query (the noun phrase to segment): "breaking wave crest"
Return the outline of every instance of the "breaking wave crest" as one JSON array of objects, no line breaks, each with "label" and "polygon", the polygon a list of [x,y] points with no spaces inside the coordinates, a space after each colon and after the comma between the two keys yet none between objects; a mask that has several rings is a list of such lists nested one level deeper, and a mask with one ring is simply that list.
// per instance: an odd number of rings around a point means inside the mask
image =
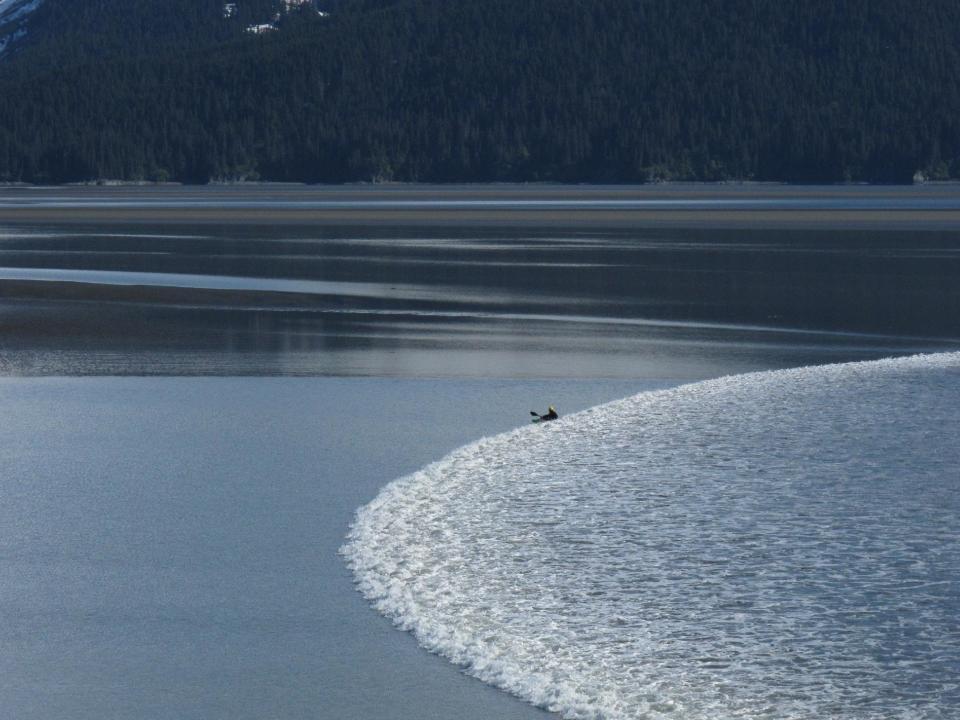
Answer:
[{"label": "breaking wave crest", "polygon": [[640,395],[476,442],[385,488],[374,501],[359,510],[343,551],[361,589],[383,615],[478,678],[569,718],[885,718],[944,718],[960,716],[960,474],[960,442],[960,352],[735,376]]}]

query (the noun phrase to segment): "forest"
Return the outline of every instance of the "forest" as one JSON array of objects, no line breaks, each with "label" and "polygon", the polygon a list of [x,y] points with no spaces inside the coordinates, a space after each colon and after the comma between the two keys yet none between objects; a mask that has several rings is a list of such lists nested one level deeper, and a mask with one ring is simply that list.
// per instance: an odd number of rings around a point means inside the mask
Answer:
[{"label": "forest", "polygon": [[237,16],[226,18],[221,0],[46,0],[32,19],[30,41],[0,60],[0,182],[57,183],[105,180],[148,181],[452,182],[531,181],[581,182],[746,181],[905,183],[960,178],[960,6],[952,0],[848,0],[522,0],[333,0],[283,13],[275,31],[254,35],[244,28],[279,11],[274,0],[236,0]]}]

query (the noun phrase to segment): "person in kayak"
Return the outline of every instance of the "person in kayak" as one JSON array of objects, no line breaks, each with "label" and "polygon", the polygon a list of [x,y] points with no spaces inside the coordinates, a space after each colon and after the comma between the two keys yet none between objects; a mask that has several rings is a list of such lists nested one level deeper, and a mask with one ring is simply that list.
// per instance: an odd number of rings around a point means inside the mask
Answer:
[{"label": "person in kayak", "polygon": [[558,419],[559,415],[552,405],[548,407],[548,413],[541,415],[531,410],[531,414],[535,415],[541,421],[550,421]]}]

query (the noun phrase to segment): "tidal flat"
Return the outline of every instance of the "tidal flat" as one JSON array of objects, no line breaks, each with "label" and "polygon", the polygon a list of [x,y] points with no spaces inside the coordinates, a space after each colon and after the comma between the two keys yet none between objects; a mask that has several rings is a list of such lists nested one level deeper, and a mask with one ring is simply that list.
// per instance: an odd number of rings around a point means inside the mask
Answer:
[{"label": "tidal flat", "polygon": [[658,228],[801,228],[946,229],[960,225],[960,184],[945,183],[911,186],[800,186],[762,183],[724,184],[665,184],[608,186],[532,184],[514,185],[309,185],[263,183],[257,184],[189,186],[171,185],[87,185],[50,187],[14,186],[0,189],[0,222],[167,223],[240,223],[356,225],[502,226]]}]

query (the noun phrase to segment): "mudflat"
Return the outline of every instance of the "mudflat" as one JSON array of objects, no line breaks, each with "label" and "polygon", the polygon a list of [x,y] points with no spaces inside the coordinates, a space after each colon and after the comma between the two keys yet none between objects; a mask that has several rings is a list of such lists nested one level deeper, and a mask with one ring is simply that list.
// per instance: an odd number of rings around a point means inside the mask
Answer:
[{"label": "mudflat", "polygon": [[950,184],[907,186],[794,186],[750,183],[730,185],[677,184],[632,186],[491,185],[462,186],[401,185],[319,186],[262,184],[201,186],[111,186],[11,187],[0,189],[0,222],[190,223],[252,223],[340,225],[452,225],[602,227],[905,228],[949,229],[960,226],[960,185]]}]

